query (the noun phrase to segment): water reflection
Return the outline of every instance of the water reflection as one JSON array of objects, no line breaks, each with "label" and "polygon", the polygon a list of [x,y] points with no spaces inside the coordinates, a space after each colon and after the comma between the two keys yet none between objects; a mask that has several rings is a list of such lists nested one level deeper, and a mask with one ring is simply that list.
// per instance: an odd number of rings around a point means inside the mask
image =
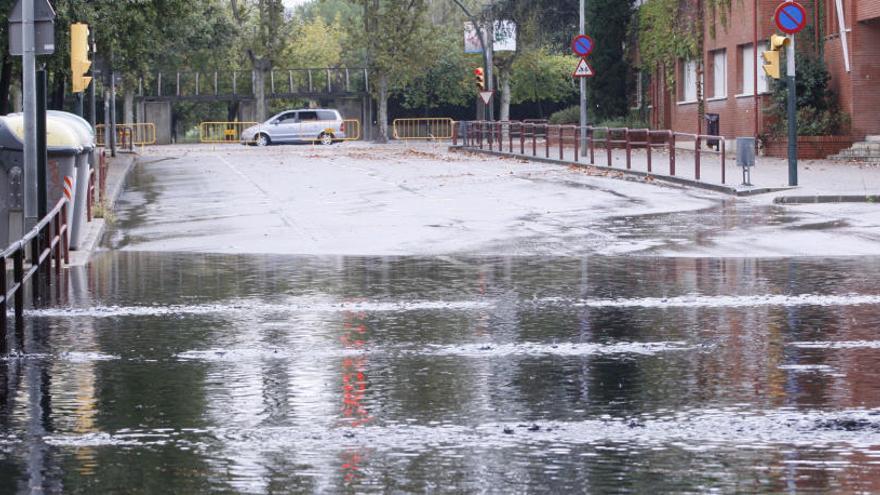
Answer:
[{"label": "water reflection", "polygon": [[880,388],[873,375],[880,363],[878,259],[762,260],[563,258],[308,258],[107,253],[81,272],[73,269],[59,296],[65,308],[29,312],[25,355],[0,361],[0,476],[18,491],[122,491],[133,483],[161,491],[315,492],[454,491],[765,491],[804,490],[871,491],[880,488]]}]

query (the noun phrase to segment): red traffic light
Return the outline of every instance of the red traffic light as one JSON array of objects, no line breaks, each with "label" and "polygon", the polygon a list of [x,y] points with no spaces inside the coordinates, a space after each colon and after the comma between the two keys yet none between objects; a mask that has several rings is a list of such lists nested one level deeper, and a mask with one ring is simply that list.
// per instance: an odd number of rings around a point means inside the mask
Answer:
[{"label": "red traffic light", "polygon": [[477,88],[481,91],[485,91],[485,85],[484,68],[475,68],[474,72]]},{"label": "red traffic light", "polygon": [[478,76],[482,76],[484,75],[484,71],[483,68],[476,68],[474,71],[474,75]]}]

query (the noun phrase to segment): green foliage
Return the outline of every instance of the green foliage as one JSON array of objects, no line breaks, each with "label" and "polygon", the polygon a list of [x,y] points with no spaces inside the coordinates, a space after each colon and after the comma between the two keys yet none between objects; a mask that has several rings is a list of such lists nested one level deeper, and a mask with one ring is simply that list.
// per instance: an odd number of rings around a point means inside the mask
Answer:
[{"label": "green foliage", "polygon": [[575,105],[558,111],[551,114],[548,120],[549,124],[558,125],[580,124],[580,105]]},{"label": "green foliage", "polygon": [[[596,119],[591,113],[590,120],[595,127],[621,128],[626,127],[636,129],[642,129],[650,127],[637,112],[633,112],[624,116],[608,119]],[[548,120],[550,124],[561,125],[579,124],[580,120],[580,108],[578,104],[559,111],[552,114]]]},{"label": "green foliage", "polygon": [[571,73],[578,61],[575,57],[568,55],[555,55],[542,48],[523,53],[514,63],[512,69],[512,102],[516,104],[528,102],[549,101],[563,101],[576,94],[576,87],[572,80]]},{"label": "green foliage", "polygon": [[652,0],[642,5],[638,14],[638,39],[639,53],[643,66],[652,69],[665,68],[668,83],[674,84],[674,72],[675,62],[679,59],[690,59],[695,57],[697,53],[697,40],[694,34],[693,26],[687,26],[680,22],[679,0]]},{"label": "green foliage", "polygon": [[444,105],[452,105],[465,106],[474,100],[474,90],[472,70],[483,63],[472,56],[465,55],[462,50],[459,29],[449,29],[442,35],[437,38],[439,55],[430,66],[426,68],[424,73],[413,78],[402,93],[402,104],[404,108],[413,109],[426,109],[437,108]]},{"label": "green foliage", "polygon": [[342,26],[340,17],[331,23],[327,23],[323,17],[316,16],[310,20],[300,23],[292,29],[292,39],[284,55],[284,61],[289,61],[289,67],[334,67],[340,65],[342,58],[343,47],[347,45],[347,36]]},{"label": "green foliage", "polygon": [[590,58],[590,62],[596,72],[595,76],[589,79],[587,84],[591,97],[592,109],[599,118],[608,118],[626,115],[628,109],[627,78],[630,72],[630,65],[624,50],[630,21],[633,15],[633,0],[591,0],[588,4],[587,17],[590,21],[588,31],[596,42],[597,46]]},{"label": "green foliage", "polygon": [[[849,123],[849,116],[839,108],[834,94],[828,86],[831,78],[823,59],[804,53],[796,53],[797,70],[795,80],[797,95],[797,110],[798,136],[838,135],[848,131]],[[771,104],[767,110],[774,122],[769,129],[770,136],[775,137],[787,135],[787,80],[783,78],[773,82]],[[785,74],[784,61],[782,73]]]}]

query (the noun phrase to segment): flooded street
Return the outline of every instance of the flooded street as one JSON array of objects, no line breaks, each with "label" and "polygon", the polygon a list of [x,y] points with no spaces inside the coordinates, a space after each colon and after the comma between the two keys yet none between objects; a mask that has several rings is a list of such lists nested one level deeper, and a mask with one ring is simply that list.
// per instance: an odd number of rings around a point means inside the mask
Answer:
[{"label": "flooded street", "polygon": [[[54,305],[28,310],[25,347],[0,365],[0,492],[62,492],[409,493],[880,492],[880,344],[880,257],[740,257],[722,241],[746,232],[767,240],[774,227],[834,236],[848,226],[811,227],[809,215],[778,207],[722,201],[714,196],[585,176],[575,177],[535,164],[430,162],[404,172],[403,163],[333,169],[319,161],[283,196],[283,181],[244,162],[215,162],[211,151],[200,158],[171,158],[138,168],[125,194],[107,246],[84,267],[72,267]],[[487,185],[511,188],[468,205],[458,201]],[[362,177],[345,184],[344,199],[327,197],[338,173]],[[442,168],[448,176],[443,189],[429,186]]]},{"label": "flooded street", "polygon": [[62,308],[31,311],[28,354],[4,361],[0,417],[0,468],[19,490],[35,482],[49,491],[107,492],[129,490],[275,492],[456,492],[785,491],[792,490],[877,491],[880,487],[880,387],[874,376],[880,361],[880,293],[876,289],[880,260],[827,259],[786,261],[634,258],[340,258],[132,253],[105,253],[71,276],[72,288]]}]

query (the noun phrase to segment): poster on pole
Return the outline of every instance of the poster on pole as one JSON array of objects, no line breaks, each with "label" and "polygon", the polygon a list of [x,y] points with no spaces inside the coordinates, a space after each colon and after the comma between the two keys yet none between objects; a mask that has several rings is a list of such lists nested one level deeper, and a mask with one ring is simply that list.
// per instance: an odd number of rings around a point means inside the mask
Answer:
[{"label": "poster on pole", "polygon": [[[516,51],[516,45],[517,27],[515,22],[511,21],[497,21],[493,23],[492,33],[494,40],[493,46],[495,52],[506,51]],[[482,53],[482,48],[477,30],[473,22],[464,22],[464,45],[465,53],[472,54],[477,54]],[[481,25],[484,36],[489,36],[488,24]]]}]

